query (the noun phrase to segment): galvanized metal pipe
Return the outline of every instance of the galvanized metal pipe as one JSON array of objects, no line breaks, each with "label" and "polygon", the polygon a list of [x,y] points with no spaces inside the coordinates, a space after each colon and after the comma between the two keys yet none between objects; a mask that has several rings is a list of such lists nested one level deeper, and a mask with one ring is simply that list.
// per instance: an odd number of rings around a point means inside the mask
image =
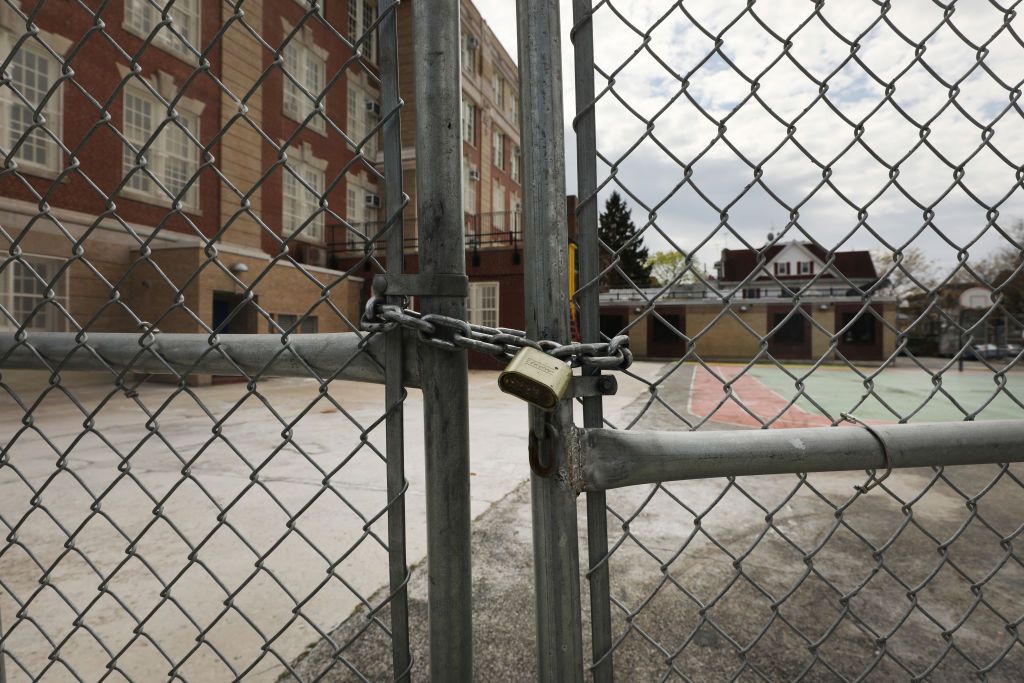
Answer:
[{"label": "galvanized metal pipe", "polygon": [[[138,333],[89,333],[80,340],[75,333],[31,332],[19,343],[13,333],[0,335],[0,368],[73,371],[124,371],[160,375],[210,374],[266,378],[273,377],[328,378],[375,383],[385,382],[381,359],[385,358],[384,339],[379,335],[368,336],[351,333],[292,335],[285,346],[279,334],[220,334],[212,344],[210,335],[166,333],[145,336]],[[412,363],[404,368],[405,384],[409,386],[419,386],[418,366]],[[410,349],[415,345],[415,339],[406,333],[403,343]]]},{"label": "galvanized metal pipe", "polygon": [[[406,540],[404,433],[404,362],[403,333],[399,327],[387,333],[385,340],[385,403],[388,411],[385,422],[387,471],[389,575],[393,678],[399,681],[409,680],[411,669],[407,583],[408,579]],[[381,79],[381,105],[386,116],[381,129],[384,158],[384,203],[388,226],[386,254],[386,266],[389,274],[402,274],[404,267],[404,205],[406,200],[402,181],[400,103],[398,72],[397,21],[398,0],[382,0],[378,3],[379,21],[378,30]],[[401,297],[387,297],[388,304],[401,304]]]},{"label": "galvanized metal pipe", "polygon": [[[518,48],[520,73],[526,326],[529,338],[568,342],[570,334],[568,308],[568,239],[565,209],[565,178],[559,6],[558,0],[518,0]],[[564,400],[552,414],[530,408],[530,446],[537,461],[554,472],[548,476],[531,475],[535,574],[538,671],[540,681],[582,681],[582,641],[576,497],[568,484],[568,439],[572,432],[572,402]]]},{"label": "galvanized metal pipe", "polygon": [[658,482],[720,477],[831,471],[884,470],[886,459],[878,439],[883,440],[892,468],[902,468],[1024,462],[1024,420],[871,426],[878,438],[863,427],[810,428],[769,430],[684,432],[666,431],[625,432],[611,430],[585,429],[577,432],[581,469],[576,483],[578,490],[597,491]]},{"label": "galvanized metal pipe", "polygon": [[[594,48],[591,0],[573,0],[573,40],[574,52],[576,105],[575,129],[577,150],[578,204],[576,217],[578,266],[581,288],[576,296],[581,340],[588,343],[601,341],[599,295],[600,255],[597,188]],[[589,583],[593,676],[596,683],[610,683],[613,679],[610,585],[609,569],[606,494],[602,491],[586,492]],[[603,427],[602,397],[583,397],[583,425],[589,428]],[[582,369],[584,375],[600,375],[600,369],[586,366]]]},{"label": "galvanized metal pipe", "polygon": [[[428,563],[428,600],[430,643],[431,680],[471,681],[472,677],[472,648],[468,391],[468,362],[466,352],[442,350],[423,344],[419,350],[424,405]],[[420,273],[465,274],[465,256],[462,197],[460,0],[419,1],[413,3],[417,181]],[[463,296],[420,296],[422,311],[465,320],[467,306]]]}]

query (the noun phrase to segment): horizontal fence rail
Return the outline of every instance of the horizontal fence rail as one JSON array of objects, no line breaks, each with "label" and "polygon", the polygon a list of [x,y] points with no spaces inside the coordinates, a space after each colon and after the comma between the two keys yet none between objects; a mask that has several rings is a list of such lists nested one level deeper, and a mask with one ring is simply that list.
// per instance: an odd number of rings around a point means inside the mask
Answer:
[{"label": "horizontal fence rail", "polygon": [[862,470],[896,468],[1024,462],[1024,420],[927,424],[883,425],[869,427],[801,428],[796,429],[704,432],[646,431],[633,432],[601,429],[577,429],[579,464],[574,484],[579,491],[600,491],[636,485],[716,477]]},{"label": "horizontal fence rail", "polygon": [[[284,342],[281,336],[269,334],[223,334],[219,335],[160,333],[142,336],[132,333],[92,333],[85,335],[40,332],[31,334],[21,343],[11,334],[0,336],[0,364],[7,369],[130,372],[185,377],[192,374],[210,374],[243,377],[316,377],[374,383],[384,383],[384,336],[353,333],[294,335]],[[420,380],[415,354],[411,353],[405,369],[406,386],[417,387]],[[405,342],[410,349],[415,342],[408,335]]]}]

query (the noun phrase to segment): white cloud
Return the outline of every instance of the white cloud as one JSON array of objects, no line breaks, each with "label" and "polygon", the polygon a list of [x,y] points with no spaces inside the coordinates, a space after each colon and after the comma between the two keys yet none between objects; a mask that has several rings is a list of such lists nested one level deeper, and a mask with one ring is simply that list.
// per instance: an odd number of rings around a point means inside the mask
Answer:
[{"label": "white cloud", "polygon": [[[936,257],[952,265],[956,251],[940,234],[979,257],[999,241],[991,236],[971,245],[985,226],[987,205],[997,206],[1003,227],[1024,216],[1024,203],[1014,167],[1024,165],[1024,123],[1019,109],[1012,108],[1010,90],[1020,82],[1024,51],[1003,25],[1003,14],[986,2],[957,4],[947,26],[940,8],[930,0],[897,2],[884,17],[875,3],[830,3],[817,15],[806,0],[776,0],[754,3],[751,11],[741,0],[612,0],[600,4],[594,16],[596,74],[598,139],[603,200],[616,186],[630,194],[637,224],[649,224],[648,244],[655,249],[666,247],[664,236],[687,248],[706,242],[700,259],[713,262],[720,247],[741,244],[732,233],[759,244],[767,232],[785,229],[793,210],[797,222],[788,228],[795,239],[803,229],[826,246],[878,247],[880,238],[896,245],[912,238]],[[570,3],[562,2],[562,21],[568,191],[575,192],[575,147],[570,124],[574,111]],[[477,0],[481,12],[510,53],[515,55],[515,3],[505,0]],[[982,146],[982,129],[991,125],[994,151]],[[923,64],[914,60],[918,42],[924,41]],[[980,66],[977,59],[982,43],[987,51]],[[828,81],[823,100],[819,93],[821,81]],[[889,103],[885,89],[894,86]],[[787,140],[787,125],[796,128]],[[714,50],[720,36],[721,55]]]}]

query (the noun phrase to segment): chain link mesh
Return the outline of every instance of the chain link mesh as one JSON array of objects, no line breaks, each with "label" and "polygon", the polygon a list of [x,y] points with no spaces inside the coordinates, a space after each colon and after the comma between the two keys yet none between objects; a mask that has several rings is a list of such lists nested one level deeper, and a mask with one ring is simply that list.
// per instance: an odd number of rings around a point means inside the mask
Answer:
[{"label": "chain link mesh", "polygon": [[[620,378],[621,393],[641,393],[612,428],[689,430],[844,426],[844,413],[869,424],[1020,418],[1022,226],[1020,68],[1024,54],[1016,3],[637,2],[577,2],[573,35],[593,31],[594,53],[577,52],[576,85],[594,81],[594,99],[577,108],[576,124],[594,117],[597,149],[582,149],[577,164],[597,167],[596,189],[582,186],[578,216],[585,231],[587,211],[600,210],[600,276],[582,284],[574,298],[583,318],[599,314],[579,299],[599,290],[601,340],[628,333],[637,362]],[[898,471],[862,494],[864,475],[833,473],[665,483],[607,492],[607,549],[592,537],[590,577],[610,573],[611,630],[593,654],[592,670],[668,680],[755,679],[1019,679],[1024,671],[1021,534],[1024,495],[1020,465]],[[614,193],[633,211],[636,231],[616,231]],[[654,272],[645,271],[641,244],[652,251]]]},{"label": "chain link mesh", "polygon": [[[35,370],[3,369],[0,421],[0,661],[8,680],[272,680],[281,675],[298,679],[294,664],[308,646],[321,640],[333,649],[323,671],[366,680],[349,656],[364,638],[391,640],[390,602],[405,601],[404,589],[371,603],[387,572],[389,549],[386,515],[405,504],[405,487],[391,497],[386,487],[384,422],[399,405],[385,406],[383,389],[340,381],[347,365],[372,353],[365,345],[330,375],[315,371],[290,344],[297,334],[359,331],[363,275],[385,270],[370,245],[403,226],[402,205],[376,215],[383,195],[380,131],[400,113],[380,107],[381,74],[379,26],[397,6],[378,2],[141,0],[112,3],[0,0],[0,240],[0,327],[18,342],[3,358],[29,350],[39,360]],[[94,332],[137,333],[140,355],[157,353],[145,340],[180,331],[208,336],[206,355],[226,357],[237,372],[211,377],[166,360],[166,372],[148,376],[108,362],[89,345]],[[280,336],[280,352],[308,370],[306,379],[277,380],[233,362],[220,334],[259,333]],[[35,351],[32,340],[48,330],[74,333],[77,353],[91,355],[106,371],[80,374]],[[351,267],[340,269],[323,247],[334,242],[367,247]],[[342,643],[329,634],[357,609],[360,621]]]}]

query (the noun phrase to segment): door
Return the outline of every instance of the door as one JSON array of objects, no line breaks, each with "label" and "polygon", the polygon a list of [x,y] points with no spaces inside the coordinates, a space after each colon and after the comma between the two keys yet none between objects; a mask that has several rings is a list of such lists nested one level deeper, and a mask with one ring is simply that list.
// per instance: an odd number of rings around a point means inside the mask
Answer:
[{"label": "door", "polygon": [[810,310],[807,306],[802,307],[804,313],[797,312],[790,316],[794,308],[787,306],[769,307],[767,313],[768,317],[769,351],[773,357],[780,359],[810,359],[812,355]]}]

